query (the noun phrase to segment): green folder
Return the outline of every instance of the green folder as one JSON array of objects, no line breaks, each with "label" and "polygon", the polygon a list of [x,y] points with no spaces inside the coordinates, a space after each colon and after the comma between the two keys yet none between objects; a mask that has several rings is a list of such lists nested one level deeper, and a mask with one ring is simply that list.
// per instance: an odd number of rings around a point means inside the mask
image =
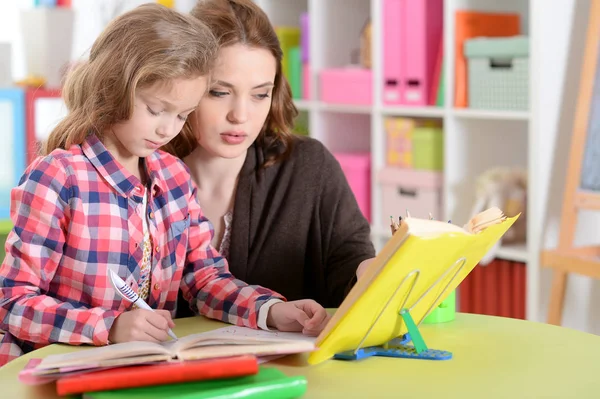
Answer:
[{"label": "green folder", "polygon": [[236,398],[291,399],[301,397],[306,391],[307,385],[306,378],[302,376],[288,377],[278,369],[261,367],[256,375],[224,379],[199,381],[193,382],[144,387],[106,391],[90,392],[83,395],[83,399],[171,399],[202,399],[217,398],[221,399]]},{"label": "green folder", "polygon": [[435,103],[436,106],[440,107],[444,107],[445,87],[445,79],[444,64],[444,60],[442,60],[440,74],[436,96]]}]

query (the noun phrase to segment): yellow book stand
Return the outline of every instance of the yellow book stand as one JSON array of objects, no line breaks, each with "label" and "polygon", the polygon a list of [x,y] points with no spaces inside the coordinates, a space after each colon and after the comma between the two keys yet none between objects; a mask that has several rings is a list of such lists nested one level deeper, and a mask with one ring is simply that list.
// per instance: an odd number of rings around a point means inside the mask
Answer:
[{"label": "yellow book stand", "polygon": [[[428,349],[418,329],[419,324],[458,286],[492,247],[512,225],[519,215],[492,225],[477,233],[471,234],[457,227],[436,229],[436,221],[427,221],[428,231],[418,228],[416,223],[411,229],[411,219],[406,219],[362,275],[316,341],[317,349],[309,355],[308,362],[314,365],[329,359],[355,360],[373,356],[403,357],[436,360],[451,359],[452,353],[445,351]],[[407,345],[412,340],[414,346]]]}]

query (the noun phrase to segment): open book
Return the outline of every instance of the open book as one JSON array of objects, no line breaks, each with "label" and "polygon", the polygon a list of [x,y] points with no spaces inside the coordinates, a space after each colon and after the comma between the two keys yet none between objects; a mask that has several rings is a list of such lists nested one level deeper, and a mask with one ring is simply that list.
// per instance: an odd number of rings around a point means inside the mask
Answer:
[{"label": "open book", "polygon": [[519,215],[508,219],[499,208],[491,208],[476,215],[462,227],[441,221],[408,217],[401,220],[399,226],[392,222],[393,236],[368,266],[317,339],[315,344],[318,348],[309,355],[309,363],[316,364],[326,360],[338,353],[364,347],[381,345],[408,332],[407,328],[398,313],[402,310],[408,310],[412,318],[417,325],[457,287],[492,247],[512,225]]},{"label": "open book", "polygon": [[137,341],[110,345],[64,354],[51,355],[43,359],[32,372],[33,375],[44,375],[60,373],[71,373],[75,371],[108,368],[130,365],[227,357],[243,355],[266,356],[272,356],[314,351],[314,337],[306,337],[298,333],[285,333],[274,331],[265,331],[233,326],[229,326],[221,329],[189,335],[176,340],[159,343]]}]

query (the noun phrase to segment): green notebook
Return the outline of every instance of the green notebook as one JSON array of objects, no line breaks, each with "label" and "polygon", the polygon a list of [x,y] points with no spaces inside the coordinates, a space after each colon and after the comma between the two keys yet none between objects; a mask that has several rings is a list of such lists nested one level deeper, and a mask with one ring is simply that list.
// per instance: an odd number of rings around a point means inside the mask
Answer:
[{"label": "green notebook", "polygon": [[155,398],[166,399],[202,399],[217,398],[221,399],[236,398],[291,399],[301,397],[306,391],[307,385],[306,378],[302,376],[288,377],[278,369],[261,367],[258,374],[249,376],[224,379],[203,381],[126,389],[107,391],[90,392],[83,395],[83,399],[151,399]]}]

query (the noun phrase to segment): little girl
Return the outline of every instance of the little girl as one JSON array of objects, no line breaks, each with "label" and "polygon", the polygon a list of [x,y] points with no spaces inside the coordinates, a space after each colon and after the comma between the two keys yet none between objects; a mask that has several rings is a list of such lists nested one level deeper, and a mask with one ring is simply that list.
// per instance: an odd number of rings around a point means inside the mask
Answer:
[{"label": "little girl", "polygon": [[[62,92],[70,114],[52,131],[39,157],[28,167],[19,184],[11,193],[11,216],[14,226],[6,242],[6,257],[0,268],[0,329],[6,332],[0,343],[0,366],[19,355],[51,343],[102,345],[135,340],[164,341],[173,323],[178,290],[202,315],[245,326],[319,332],[327,318],[324,310],[311,301],[285,302],[281,296],[262,287],[250,286],[231,277],[226,261],[209,245],[214,231],[196,201],[196,189],[185,166],[176,158],[156,149],[167,143],[181,131],[189,114],[196,108],[207,87],[209,72],[217,52],[217,43],[211,32],[196,19],[155,4],[145,4],[115,19],[98,38],[91,49],[89,61],[70,73]],[[107,270],[114,271],[156,311],[132,308],[111,286]]]}]

